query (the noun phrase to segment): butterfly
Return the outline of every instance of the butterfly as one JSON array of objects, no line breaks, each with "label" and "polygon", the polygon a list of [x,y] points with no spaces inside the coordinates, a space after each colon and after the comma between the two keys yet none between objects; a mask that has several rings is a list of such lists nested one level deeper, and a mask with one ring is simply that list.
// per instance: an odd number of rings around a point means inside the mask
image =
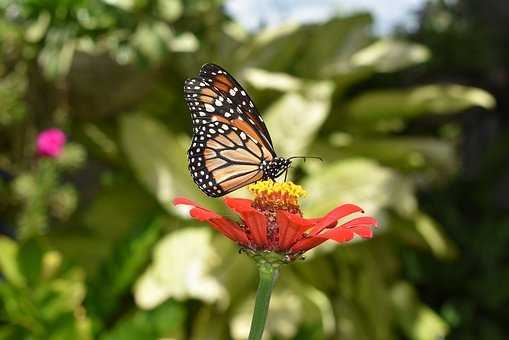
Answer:
[{"label": "butterfly", "polygon": [[212,197],[219,197],[259,180],[270,179],[274,180],[285,172],[291,166],[291,158],[286,159],[277,156],[268,130],[261,116],[258,112],[249,96],[239,83],[225,70],[217,65],[210,63],[203,65],[198,76],[185,80],[184,93],[187,105],[192,115],[193,131],[193,138],[188,152],[189,170],[194,181],[205,194]]}]

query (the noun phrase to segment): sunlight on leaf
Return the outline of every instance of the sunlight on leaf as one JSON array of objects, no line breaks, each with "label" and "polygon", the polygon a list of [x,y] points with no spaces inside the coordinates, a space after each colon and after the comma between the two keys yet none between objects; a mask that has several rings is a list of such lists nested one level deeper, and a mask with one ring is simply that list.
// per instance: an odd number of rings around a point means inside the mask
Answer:
[{"label": "sunlight on leaf", "polygon": [[415,216],[415,221],[416,229],[426,242],[431,249],[434,255],[440,258],[449,259],[457,255],[457,250],[455,246],[449,242],[450,241],[446,238],[438,224],[430,217],[422,213],[417,213]]},{"label": "sunlight on leaf", "polygon": [[290,91],[296,91],[300,89],[303,85],[302,80],[285,73],[270,72],[255,68],[251,68],[244,71],[244,78],[254,87],[258,89],[263,90],[269,89],[283,91],[283,92]]},{"label": "sunlight on leaf", "polygon": [[152,264],[136,283],[134,292],[137,305],[144,309],[154,308],[169,298],[183,299],[194,298],[210,303],[219,301],[226,302],[228,297],[224,287],[209,273],[219,262],[219,258],[211,244],[211,235],[212,231],[206,228],[193,227],[178,230],[173,232],[161,240],[156,246],[153,254],[154,258]]},{"label": "sunlight on leaf", "polygon": [[379,72],[393,72],[411,65],[424,62],[428,60],[430,56],[430,51],[425,47],[421,45],[390,39],[382,39],[356,52],[351,58],[351,63],[356,66],[367,66],[372,67]]},{"label": "sunlight on leaf", "polygon": [[0,271],[7,280],[12,284],[16,286],[22,286],[26,283],[19,268],[17,263],[18,251],[18,246],[16,242],[4,236],[0,236],[0,251],[2,255],[0,257]]},{"label": "sunlight on leaf", "polygon": [[304,210],[311,216],[323,214],[335,207],[339,203],[354,203],[364,208],[366,212],[372,215],[378,214],[382,208],[391,206],[404,215],[408,215],[416,210],[416,201],[413,193],[413,189],[409,182],[396,172],[389,168],[383,167],[369,159],[353,158],[318,167],[310,175],[302,184],[309,194],[303,201]]},{"label": "sunlight on leaf", "polygon": [[417,340],[442,339],[448,334],[448,325],[432,310],[418,301],[417,295],[412,286],[405,282],[400,282],[394,286],[391,293],[391,297],[395,306],[398,320],[402,328],[408,337]]},{"label": "sunlight on leaf", "polygon": [[175,196],[184,196],[209,206],[213,202],[206,199],[196,187],[190,176],[187,166],[186,151],[184,147],[178,143],[177,138],[154,119],[140,114],[132,114],[122,118],[120,125],[121,140],[125,151],[136,173],[147,189],[155,195],[164,208],[175,213],[180,213],[170,202]]},{"label": "sunlight on leaf", "polygon": [[266,120],[272,136],[275,147],[278,153],[287,157],[300,155],[305,152],[309,144],[328,115],[330,106],[330,100],[334,87],[332,82],[314,82],[307,87],[303,94],[295,92],[287,93],[266,110]]},{"label": "sunlight on leaf", "polygon": [[356,120],[369,121],[374,121],[382,119],[399,118],[411,118],[425,114],[451,114],[468,108],[474,106],[478,106],[487,109],[492,109],[495,105],[495,100],[492,95],[481,89],[457,85],[427,85],[407,90],[377,90],[366,93],[356,97],[349,103],[346,112],[349,117]]}]

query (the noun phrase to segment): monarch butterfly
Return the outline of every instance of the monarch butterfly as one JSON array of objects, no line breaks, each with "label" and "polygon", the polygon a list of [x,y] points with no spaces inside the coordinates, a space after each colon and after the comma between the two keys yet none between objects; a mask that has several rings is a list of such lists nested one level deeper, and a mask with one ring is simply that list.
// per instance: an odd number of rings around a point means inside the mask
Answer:
[{"label": "monarch butterfly", "polygon": [[185,100],[192,115],[193,131],[193,138],[188,152],[189,170],[194,181],[205,194],[212,197],[218,197],[238,189],[248,184],[264,179],[275,179],[287,170],[291,163],[291,158],[285,159],[276,155],[271,138],[263,120],[250,98],[240,84],[225,70],[217,65],[210,63],[203,65],[198,76],[185,81],[184,88]]}]

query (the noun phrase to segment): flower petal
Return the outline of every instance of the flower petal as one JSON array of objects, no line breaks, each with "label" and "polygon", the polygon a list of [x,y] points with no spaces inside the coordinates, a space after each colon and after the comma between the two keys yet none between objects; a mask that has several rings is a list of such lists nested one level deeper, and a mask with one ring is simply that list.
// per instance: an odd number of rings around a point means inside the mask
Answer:
[{"label": "flower petal", "polygon": [[329,230],[320,234],[319,237],[323,237],[325,239],[330,239],[335,241],[339,243],[344,243],[349,241],[353,239],[354,235],[354,234],[351,229],[341,228],[336,228]]},{"label": "flower petal", "polygon": [[308,237],[296,242],[291,248],[291,252],[294,253],[304,252],[313,248],[319,245],[327,240],[326,238],[318,237]]},{"label": "flower petal", "polygon": [[267,230],[267,220],[265,216],[261,213],[255,210],[256,211],[250,211],[244,212],[240,214],[243,221],[250,232],[251,239],[255,244],[257,248],[263,249],[268,247]]},{"label": "flower petal", "polygon": [[267,248],[268,244],[267,233],[267,219],[264,214],[252,207],[252,200],[239,198],[232,198],[228,197],[224,199],[225,204],[233,211],[239,215],[250,232],[251,241],[254,242],[257,248]]},{"label": "flower petal", "polygon": [[341,225],[341,227],[345,228],[349,228],[362,225],[363,226],[367,226],[378,227],[378,221],[374,218],[368,216],[365,216],[361,217],[355,218]]},{"label": "flower petal", "polygon": [[318,221],[311,231],[311,235],[317,235],[324,229],[335,223],[340,219],[346,216],[356,212],[363,212],[362,208],[359,207],[353,204],[345,204],[336,208],[330,212]]},{"label": "flower petal", "polygon": [[282,251],[286,250],[292,246],[295,242],[304,237],[303,233],[311,226],[314,224],[314,221],[307,220],[303,218],[297,214],[288,213],[287,211],[278,211],[277,216],[277,224],[279,229],[278,242],[279,240],[278,249]]},{"label": "flower petal", "polygon": [[225,197],[224,202],[230,209],[239,214],[242,212],[249,211],[256,211],[256,209],[252,207],[252,205],[253,201],[248,199],[241,198],[237,198]]},{"label": "flower petal", "polygon": [[366,239],[374,237],[373,236],[373,232],[371,228],[367,226],[363,225],[359,225],[361,226],[357,226],[351,229],[354,233],[361,237]]},{"label": "flower petal", "polygon": [[177,206],[182,205],[186,205],[191,207],[189,214],[192,217],[200,221],[206,221],[217,230],[229,238],[243,245],[248,245],[249,241],[248,237],[238,224],[210,210],[204,208],[192,201],[181,197],[173,199],[173,204]]}]

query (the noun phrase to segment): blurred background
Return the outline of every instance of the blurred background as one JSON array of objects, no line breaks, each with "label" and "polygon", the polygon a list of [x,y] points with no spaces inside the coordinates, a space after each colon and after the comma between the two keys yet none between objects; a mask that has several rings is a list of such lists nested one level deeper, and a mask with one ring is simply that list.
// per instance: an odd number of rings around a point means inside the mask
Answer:
[{"label": "blurred background", "polygon": [[[296,163],[290,175],[309,192],[302,204],[306,216],[320,215],[340,203],[355,202],[380,219],[382,227],[373,240],[341,246],[325,245],[283,270],[272,301],[266,339],[509,339],[509,199],[509,130],[507,94],[509,90],[509,4],[495,0],[400,0],[392,2],[340,0],[301,1],[277,0],[221,1],[145,0],[0,0],[0,339],[244,339],[248,331],[257,278],[254,264],[233,244],[207,226],[183,218],[170,202],[178,194],[228,215],[220,200],[206,198],[193,184],[187,170],[186,153],[192,125],[183,98],[183,80],[197,74],[201,65],[212,61],[226,68],[245,85],[266,121],[280,156],[302,155],[321,156],[325,162]],[[47,128],[58,128],[68,136],[64,148],[43,153],[37,140]]]}]

